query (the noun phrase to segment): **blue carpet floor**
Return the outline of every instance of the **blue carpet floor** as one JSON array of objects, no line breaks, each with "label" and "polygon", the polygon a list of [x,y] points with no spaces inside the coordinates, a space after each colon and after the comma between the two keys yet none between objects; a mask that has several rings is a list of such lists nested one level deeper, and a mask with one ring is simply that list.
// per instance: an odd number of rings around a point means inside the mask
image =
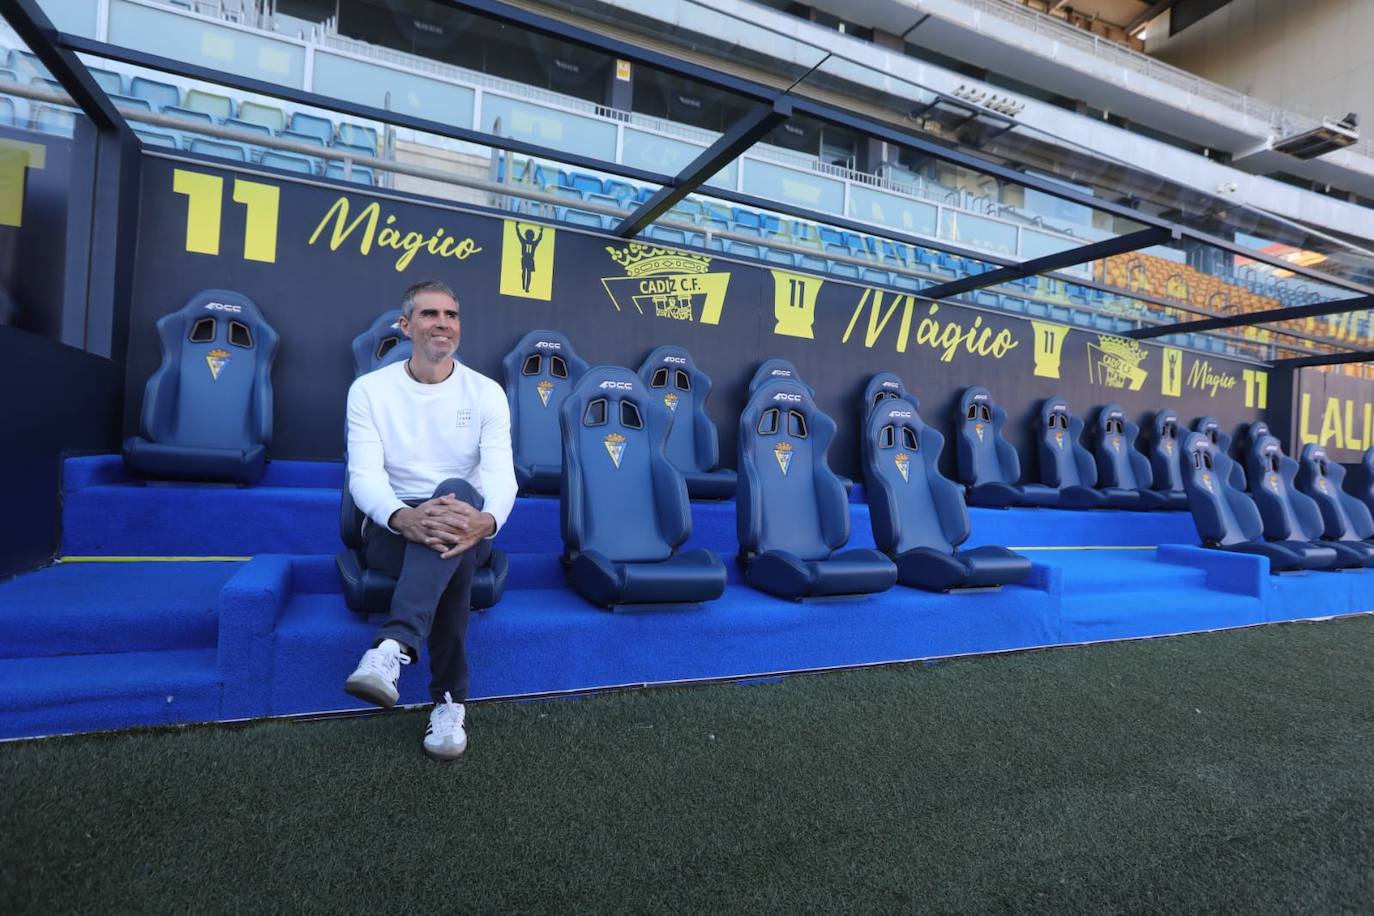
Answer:
[{"label": "blue carpet floor", "polygon": [[[778,600],[745,587],[735,567],[734,503],[695,503],[692,545],[719,552],[731,574],[724,598],[696,609],[613,615],[590,607],[563,585],[556,498],[521,499],[497,542],[512,560],[505,598],[470,624],[474,699],[708,678],[723,678],[1198,631],[1368,611],[1374,607],[1374,572],[1270,577],[1263,559],[1202,550],[1188,514],[973,509],[973,544],[1024,546],[1036,566],[1028,583],[990,594],[936,595],[899,587],[874,598],[805,604]],[[0,737],[349,708],[358,705],[340,689],[376,625],[346,610],[335,568],[340,465],[275,461],[257,488],[148,484],[127,480],[117,456],[68,460],[65,475],[63,556],[98,562],[68,562],[0,584]],[[426,665],[413,665],[402,673],[402,702],[425,702]],[[851,504],[854,546],[873,544],[866,505]],[[124,562],[139,557],[251,557],[237,562]]]}]

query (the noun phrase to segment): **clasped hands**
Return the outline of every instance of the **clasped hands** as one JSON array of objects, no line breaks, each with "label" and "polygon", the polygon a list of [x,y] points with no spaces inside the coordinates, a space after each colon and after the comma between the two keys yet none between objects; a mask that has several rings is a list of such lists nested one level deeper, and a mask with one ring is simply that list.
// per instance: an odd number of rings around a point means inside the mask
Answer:
[{"label": "clasped hands", "polygon": [[398,510],[391,518],[391,527],[408,540],[428,546],[440,553],[442,559],[448,559],[468,550],[480,540],[493,534],[496,529],[495,518],[448,493],[431,499],[415,507]]}]

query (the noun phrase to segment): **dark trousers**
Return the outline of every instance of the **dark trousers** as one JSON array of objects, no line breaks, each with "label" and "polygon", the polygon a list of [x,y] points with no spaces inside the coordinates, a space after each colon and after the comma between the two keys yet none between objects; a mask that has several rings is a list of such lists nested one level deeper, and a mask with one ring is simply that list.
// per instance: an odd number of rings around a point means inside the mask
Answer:
[{"label": "dark trousers", "polygon": [[[430,691],[433,701],[440,702],[448,691],[455,702],[464,702],[470,683],[464,644],[470,609],[471,584],[475,570],[489,559],[492,542],[483,539],[463,553],[445,560],[432,547],[411,542],[381,526],[369,524],[364,534],[366,566],[394,576],[399,581],[392,598],[389,616],[376,633],[377,642],[390,637],[403,646],[413,661],[418,659],[418,647],[428,640],[431,671]],[[484,500],[469,483],[460,479],[448,479],[435,488],[434,497],[450,494],[480,510]]]}]

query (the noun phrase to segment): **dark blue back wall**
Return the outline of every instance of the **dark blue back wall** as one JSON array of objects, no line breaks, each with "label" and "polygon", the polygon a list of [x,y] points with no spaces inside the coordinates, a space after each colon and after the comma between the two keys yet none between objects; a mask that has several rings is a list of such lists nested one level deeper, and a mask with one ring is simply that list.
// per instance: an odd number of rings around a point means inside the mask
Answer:
[{"label": "dark blue back wall", "polygon": [[62,453],[118,451],[120,442],[124,366],[7,326],[0,326],[0,391],[6,392],[5,445],[0,450],[0,479],[4,480],[3,522],[0,526],[0,576],[7,576],[42,564],[54,556],[59,538],[59,488]]}]

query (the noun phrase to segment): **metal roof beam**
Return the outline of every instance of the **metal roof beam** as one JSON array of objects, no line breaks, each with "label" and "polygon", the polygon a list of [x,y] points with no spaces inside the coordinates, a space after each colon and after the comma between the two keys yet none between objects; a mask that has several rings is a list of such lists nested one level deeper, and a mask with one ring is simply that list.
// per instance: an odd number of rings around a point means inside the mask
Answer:
[{"label": "metal roof beam", "polygon": [[1236,327],[1241,327],[1313,317],[1361,311],[1374,308],[1374,294],[1314,304],[1282,308],[1138,329],[1127,332],[1124,336],[1136,339],[1146,339],[1183,333],[1194,333]]}]

